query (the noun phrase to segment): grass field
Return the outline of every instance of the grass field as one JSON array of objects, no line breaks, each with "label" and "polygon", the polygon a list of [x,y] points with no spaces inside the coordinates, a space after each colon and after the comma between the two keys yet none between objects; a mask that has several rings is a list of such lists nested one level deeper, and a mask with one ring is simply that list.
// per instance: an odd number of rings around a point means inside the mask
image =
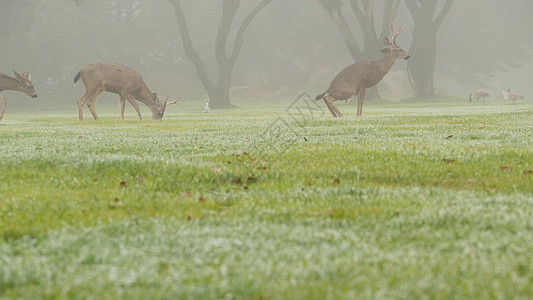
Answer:
[{"label": "grass field", "polygon": [[131,110],[126,121],[119,120],[118,109],[97,109],[102,119],[94,122],[86,110],[86,122],[77,122],[77,113],[6,114],[0,125],[0,299],[62,299],[66,298],[123,299],[350,299],[533,298],[533,103],[529,100],[516,105],[496,101],[485,104],[443,101],[432,103],[365,105],[363,118],[355,117],[356,106],[338,105],[346,118],[334,120],[324,106],[305,103],[289,104],[239,103],[237,108],[201,114],[202,103],[189,103],[170,108],[163,121],[137,120]]}]

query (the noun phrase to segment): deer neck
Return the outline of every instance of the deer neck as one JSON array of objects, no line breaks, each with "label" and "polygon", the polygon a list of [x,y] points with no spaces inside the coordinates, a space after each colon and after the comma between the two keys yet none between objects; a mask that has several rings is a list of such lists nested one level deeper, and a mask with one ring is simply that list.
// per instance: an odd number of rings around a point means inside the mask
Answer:
[{"label": "deer neck", "polygon": [[156,103],[153,99],[152,94],[149,89],[145,85],[141,92],[139,94],[137,100],[138,100],[143,103],[151,110],[153,110],[156,105]]},{"label": "deer neck", "polygon": [[5,90],[18,90],[20,82],[20,81],[15,78],[13,78],[4,74],[0,74],[0,91]]},{"label": "deer neck", "polygon": [[390,70],[395,62],[396,58],[394,57],[392,53],[388,52],[390,53],[386,53],[384,57],[379,61],[377,63],[378,67],[380,71],[379,73],[383,76]]}]

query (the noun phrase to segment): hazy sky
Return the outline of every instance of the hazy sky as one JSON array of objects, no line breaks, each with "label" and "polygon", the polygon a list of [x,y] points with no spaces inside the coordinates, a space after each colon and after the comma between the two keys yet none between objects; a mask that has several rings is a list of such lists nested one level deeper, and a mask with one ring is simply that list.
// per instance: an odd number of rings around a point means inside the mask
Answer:
[{"label": "hazy sky", "polygon": [[[112,61],[122,63],[139,71],[150,88],[165,94],[180,95],[189,100],[199,99],[205,92],[188,57],[184,54],[173,8],[169,1],[89,0],[78,6],[72,0],[40,1],[23,0],[19,1],[4,0],[0,12],[0,36],[3,47],[0,65],[0,72],[11,74],[11,68],[21,72],[33,72],[34,83],[44,107],[73,105],[84,89],[73,86],[72,79],[79,69],[92,61]],[[466,95],[477,88],[487,89],[493,96],[509,86],[517,93],[533,98],[530,70],[533,66],[530,59],[533,42],[533,18],[529,15],[533,9],[533,1],[525,0],[500,1],[494,0],[457,0],[438,33],[438,46],[435,85],[437,92],[458,96]],[[290,99],[295,92],[302,89],[315,93],[324,91],[333,77],[344,67],[353,63],[338,29],[317,1],[288,0],[273,2],[258,15],[246,33],[244,45],[233,75],[233,86],[248,86],[260,97]],[[216,75],[213,43],[220,17],[220,1],[182,1],[196,49],[203,58],[210,73]],[[385,77],[382,89],[397,99],[413,96],[406,75],[406,63],[402,61],[396,63],[390,74]],[[413,20],[402,2],[395,23],[404,30],[397,42],[408,52],[412,39]],[[233,25],[238,25],[257,1],[245,1]],[[24,94],[9,93],[10,105],[16,107],[19,101],[26,107],[29,100]],[[351,10],[347,6],[344,13],[353,31],[357,34],[360,30]],[[227,48],[231,51],[235,30],[231,34]],[[380,8],[376,14],[376,23],[381,22]],[[492,70],[483,70],[493,63]]]}]

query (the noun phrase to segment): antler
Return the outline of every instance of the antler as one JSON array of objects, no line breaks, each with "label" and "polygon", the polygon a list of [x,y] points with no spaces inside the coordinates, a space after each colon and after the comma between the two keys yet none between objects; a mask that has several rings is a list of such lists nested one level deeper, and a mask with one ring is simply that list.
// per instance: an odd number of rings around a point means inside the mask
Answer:
[{"label": "antler", "polygon": [[401,28],[396,32],[394,25],[391,25],[392,38],[392,42],[395,47],[399,47],[396,42],[396,38],[403,30]]},{"label": "antler", "polygon": [[176,105],[180,103],[177,102],[181,99],[179,98],[178,97],[175,101],[167,103],[167,102],[170,97],[169,95],[165,100],[163,108],[166,110],[166,109],[169,105],[176,104]]}]

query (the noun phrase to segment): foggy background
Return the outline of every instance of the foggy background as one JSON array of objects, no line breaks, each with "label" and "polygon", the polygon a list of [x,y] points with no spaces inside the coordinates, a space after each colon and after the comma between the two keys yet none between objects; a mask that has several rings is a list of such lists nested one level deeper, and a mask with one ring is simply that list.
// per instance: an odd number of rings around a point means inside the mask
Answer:
[{"label": "foggy background", "polygon": [[[167,0],[61,0],[49,1],[27,0],[0,0],[0,72],[13,76],[12,71],[33,73],[32,81],[39,96],[36,100],[18,92],[3,91],[8,103],[6,114],[13,111],[55,109],[76,110],[76,101],[84,93],[83,83],[73,86],[73,76],[87,64],[96,61],[107,61],[121,63],[139,72],[149,88],[165,96],[181,97],[185,101],[205,101],[207,93],[197,75],[195,67],[185,53],[173,5]],[[306,90],[313,96],[326,90],[335,75],[354,61],[337,26],[318,0],[273,0],[253,20],[245,34],[243,45],[232,74],[232,98],[272,101],[292,101],[299,91]],[[500,92],[510,86],[513,92],[524,95],[528,99],[533,98],[532,56],[533,52],[533,0],[455,0],[438,31],[434,87],[436,94],[467,98],[473,90],[483,89],[490,93],[492,99],[503,99]],[[212,78],[216,81],[217,71],[214,46],[222,10],[222,1],[198,1],[182,0],[182,5],[194,45]],[[397,62],[379,86],[380,93],[384,99],[395,101],[415,96],[407,75],[407,62],[402,60]],[[408,52],[413,38],[414,21],[404,1],[400,1],[398,11],[393,23],[405,31],[398,36],[397,43]],[[231,51],[238,26],[260,0],[246,0],[241,3],[228,39],[227,50]],[[341,10],[355,37],[362,36],[362,30],[349,7],[347,0]],[[376,28],[381,32],[381,19],[386,1],[375,0]],[[98,103],[108,102],[116,105],[118,96],[104,92]],[[428,0],[438,3],[437,9],[441,9],[446,1]],[[342,0],[329,1],[339,4]],[[377,59],[383,56],[377,51]]]}]

